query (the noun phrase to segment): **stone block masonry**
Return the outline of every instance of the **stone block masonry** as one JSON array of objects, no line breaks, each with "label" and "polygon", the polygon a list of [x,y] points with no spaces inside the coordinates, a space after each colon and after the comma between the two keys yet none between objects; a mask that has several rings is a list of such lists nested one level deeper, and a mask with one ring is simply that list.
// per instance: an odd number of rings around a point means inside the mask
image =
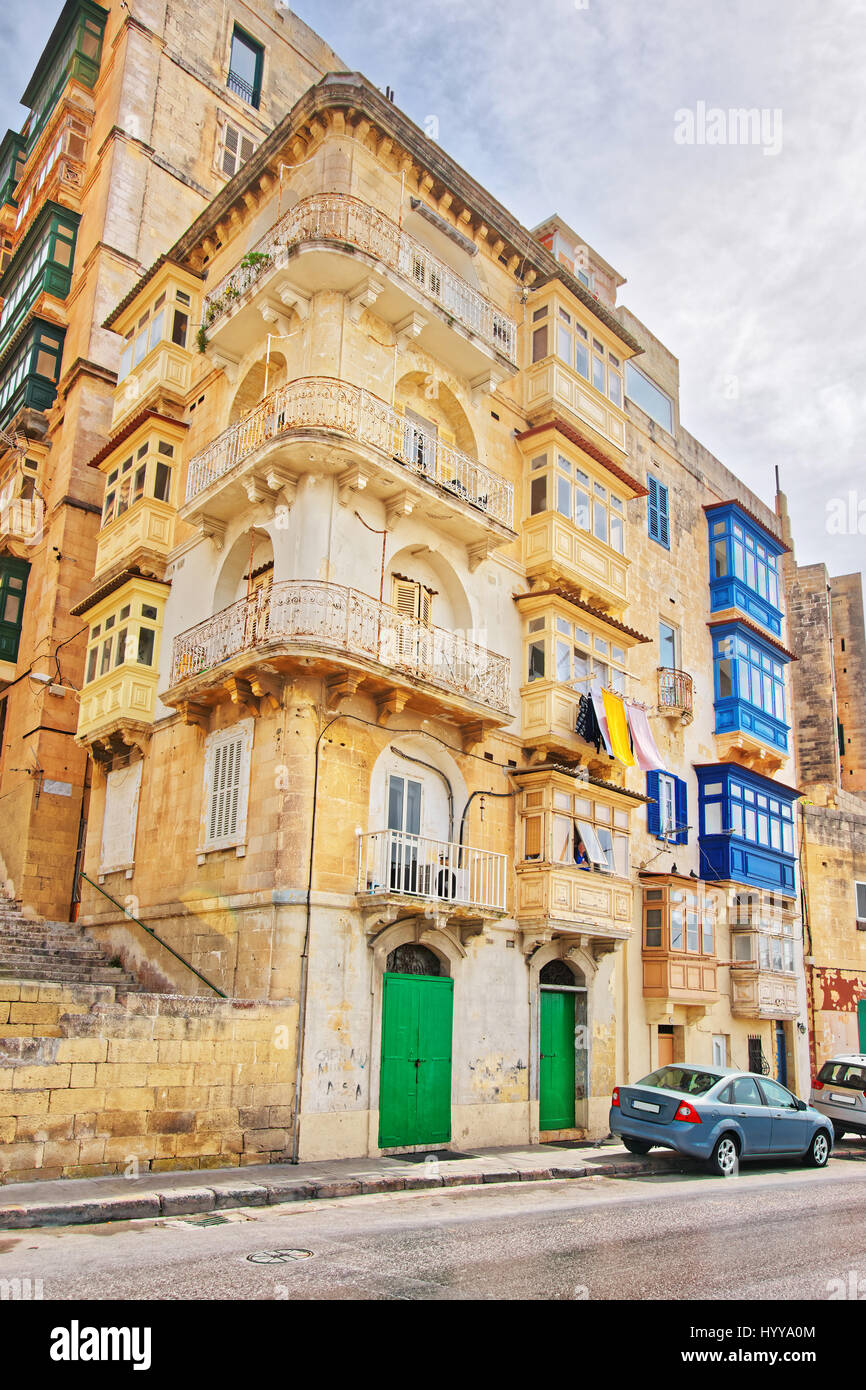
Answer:
[{"label": "stone block masonry", "polygon": [[0,1023],[0,1183],[185,1169],[243,1166],[283,1160],[290,1142],[294,1093],[297,1010],[293,1001],[214,1000],[173,995],[125,994],[113,989],[0,981],[0,1009],[18,1010],[20,1023]]}]

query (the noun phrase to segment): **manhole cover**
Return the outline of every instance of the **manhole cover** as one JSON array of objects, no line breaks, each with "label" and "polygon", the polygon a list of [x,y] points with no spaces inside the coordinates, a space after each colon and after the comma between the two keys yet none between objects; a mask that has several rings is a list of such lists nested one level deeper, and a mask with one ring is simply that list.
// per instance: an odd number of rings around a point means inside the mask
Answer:
[{"label": "manhole cover", "polygon": [[312,1258],[313,1251],[302,1249],[289,1249],[287,1250],[268,1250],[256,1252],[246,1257],[249,1262],[266,1264],[285,1263]]}]

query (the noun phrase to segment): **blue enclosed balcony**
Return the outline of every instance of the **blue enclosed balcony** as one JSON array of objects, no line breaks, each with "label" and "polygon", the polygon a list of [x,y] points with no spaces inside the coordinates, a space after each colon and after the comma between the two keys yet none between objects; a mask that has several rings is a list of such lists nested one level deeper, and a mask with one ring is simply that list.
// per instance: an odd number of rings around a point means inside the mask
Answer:
[{"label": "blue enclosed balcony", "polygon": [[745,621],[710,623],[713,644],[715,733],[718,754],[722,759],[733,753],[748,763],[756,762],[773,772],[788,755],[789,724],[786,715],[785,669],[792,655]]},{"label": "blue enclosed balcony", "polygon": [[705,506],[709,530],[711,612],[720,612],[736,608],[777,636],[781,635],[783,617],[781,577],[777,558],[788,548],[737,503],[732,501]]},{"label": "blue enclosed balcony", "polygon": [[790,895],[796,893],[796,862],[794,828],[794,804],[800,795],[797,790],[732,763],[696,765],[699,791],[698,829],[701,877],[710,880],[733,881]]}]

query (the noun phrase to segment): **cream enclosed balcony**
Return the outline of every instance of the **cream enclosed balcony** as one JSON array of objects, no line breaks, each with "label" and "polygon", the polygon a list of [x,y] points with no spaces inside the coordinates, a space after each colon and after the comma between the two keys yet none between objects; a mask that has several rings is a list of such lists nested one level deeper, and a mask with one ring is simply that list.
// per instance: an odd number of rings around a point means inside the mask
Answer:
[{"label": "cream enclosed balcony", "polygon": [[716,945],[716,902],[695,880],[647,872],[641,876],[644,884],[642,969],[644,999],[655,1001],[654,1014],[666,1017],[677,1004],[704,1012],[718,1001]]},{"label": "cream enclosed balcony", "polygon": [[492,370],[499,380],[516,372],[516,322],[445,262],[381,212],[350,195],[320,194],[304,199],[282,217],[204,299],[203,328],[209,342],[234,361],[246,353],[262,336],[262,309],[280,316],[295,305],[303,312],[308,299],[318,291],[335,290],[347,294],[357,316],[367,307],[395,328],[398,338],[404,334],[479,389]]},{"label": "cream enclosed balcony", "polygon": [[614,446],[620,459],[626,457],[626,416],[624,410],[596,389],[576,371],[553,355],[529,366],[524,373],[524,407],[533,424],[560,415],[563,411],[580,425],[589,428],[592,436],[603,446]]},{"label": "cream enclosed balcony", "polygon": [[229,428],[189,461],[183,517],[194,522],[227,520],[250,498],[277,493],[311,468],[335,475],[341,486],[367,489],[400,515],[413,510],[435,522],[447,521],[451,533],[470,545],[505,544],[513,539],[513,486],[475,459],[434,436],[365,389],[328,377],[309,377],[287,383],[270,394],[244,420]]},{"label": "cream enclosed balcony", "polygon": [[800,1011],[797,996],[797,981],[794,975],[774,972],[760,969],[757,964],[747,965],[738,964],[731,967],[731,1012],[734,1017],[757,1019],[772,1019],[781,1020],[798,1018]]},{"label": "cream enclosed balcony", "polygon": [[522,527],[524,561],[528,578],[555,582],[562,579],[572,585],[580,598],[620,613],[628,603],[627,580],[630,561],[606,543],[598,539],[588,530],[576,527],[572,522],[552,510],[527,518]]},{"label": "cream enclosed balcony", "polygon": [[283,581],[235,604],[176,637],[174,643],[169,690],[162,700],[170,705],[208,705],[221,698],[221,690],[254,692],[264,666],[268,672],[292,671],[301,661],[305,672],[322,675],[336,696],[362,688],[378,702],[380,721],[408,706],[452,719],[462,727],[465,743],[476,743],[487,729],[509,723],[509,662],[454,631],[428,626],[361,592],[335,584],[311,581]]},{"label": "cream enclosed balcony", "polygon": [[423,837],[389,829],[360,835],[357,894],[368,901],[419,899],[460,915],[480,910],[489,916],[506,912],[508,859],[505,854]]}]

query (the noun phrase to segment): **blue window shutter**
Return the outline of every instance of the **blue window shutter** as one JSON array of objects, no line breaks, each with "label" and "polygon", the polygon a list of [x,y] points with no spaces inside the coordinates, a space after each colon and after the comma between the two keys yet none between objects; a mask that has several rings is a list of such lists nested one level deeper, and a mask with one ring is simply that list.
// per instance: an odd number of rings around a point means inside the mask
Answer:
[{"label": "blue window shutter", "polygon": [[668,498],[668,488],[661,484],[657,484],[658,498],[658,538],[661,544],[667,548],[670,548]]},{"label": "blue window shutter", "polygon": [[683,845],[688,844],[688,795],[687,784],[683,779],[675,778],[675,806],[676,826],[684,828],[678,829],[676,843]]},{"label": "blue window shutter", "polygon": [[647,795],[650,799],[647,805],[647,820],[648,832],[653,835],[659,835],[660,829],[659,784],[659,771],[649,771],[647,775]]},{"label": "blue window shutter", "polygon": [[659,522],[658,505],[658,484],[652,476],[648,474],[648,533],[651,538],[658,539],[658,526]]}]

